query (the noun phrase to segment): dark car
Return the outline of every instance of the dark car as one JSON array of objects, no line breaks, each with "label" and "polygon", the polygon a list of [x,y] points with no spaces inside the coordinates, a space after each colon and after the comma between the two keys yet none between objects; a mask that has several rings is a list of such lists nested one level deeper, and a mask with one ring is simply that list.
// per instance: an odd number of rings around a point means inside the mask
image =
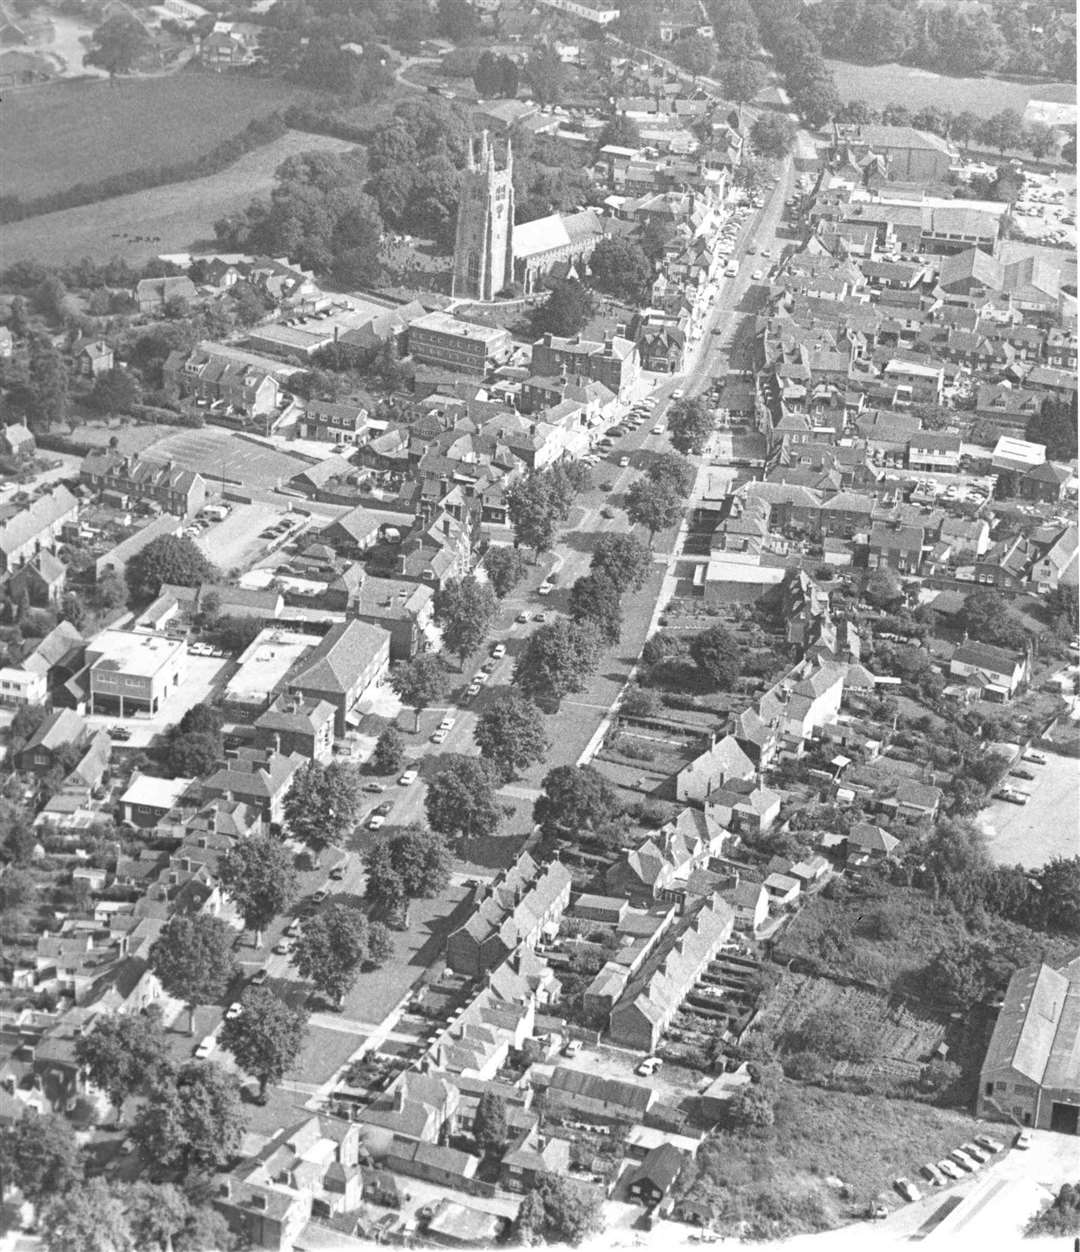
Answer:
[{"label": "dark car", "polygon": [[131,740],[131,731],[124,727],[110,727],[107,732],[109,737],[114,740],[123,741]]}]

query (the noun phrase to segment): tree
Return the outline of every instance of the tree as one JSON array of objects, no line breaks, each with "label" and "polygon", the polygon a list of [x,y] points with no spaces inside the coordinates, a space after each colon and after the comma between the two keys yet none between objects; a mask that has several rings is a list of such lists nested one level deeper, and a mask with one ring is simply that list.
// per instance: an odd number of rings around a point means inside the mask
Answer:
[{"label": "tree", "polygon": [[723,624],[718,623],[693,636],[689,645],[692,658],[705,679],[712,685],[730,691],[740,675],[742,666],[742,651],[735,639]]},{"label": "tree", "polygon": [[566,68],[552,45],[544,43],[534,48],[525,65],[524,76],[537,103],[542,106],[558,104],[564,88],[566,79]]},{"label": "tree", "polygon": [[126,603],[129,593],[123,573],[109,568],[97,579],[90,597],[93,606],[104,611],[120,608]]},{"label": "tree", "polygon": [[593,1236],[600,1234],[603,1228],[601,1193],[567,1178],[548,1174],[542,1176],[521,1202],[516,1221],[516,1233],[524,1244],[531,1245],[544,1242],[576,1245]]},{"label": "tree", "polygon": [[975,113],[968,111],[963,111],[953,117],[950,127],[949,137],[960,142],[966,151],[969,147],[971,142],[977,135],[982,125],[982,119]]},{"label": "tree", "polygon": [[36,333],[31,340],[27,382],[24,399],[26,413],[32,424],[46,430],[53,424],[67,417],[70,405],[68,368],[65,361],[49,336]]},{"label": "tree", "polygon": [[752,126],[750,133],[751,143],[755,151],[764,157],[778,159],[785,157],[794,146],[796,135],[796,127],[785,114],[770,112],[762,112]]},{"label": "tree", "polygon": [[3,1131],[0,1137],[0,1167],[7,1180],[14,1181],[26,1199],[35,1204],[67,1192],[82,1179],[83,1167],[80,1150],[69,1123],[62,1117],[49,1114],[24,1117]]},{"label": "tree", "polygon": [[501,782],[509,781],[519,773],[542,760],[550,745],[544,726],[540,710],[532,700],[511,690],[491,701],[479,715],[474,732],[474,738],[482,758],[489,763]]},{"label": "tree", "polygon": [[484,1091],[481,1095],[474,1120],[473,1131],[474,1139],[483,1156],[488,1157],[501,1157],[505,1149],[509,1134],[506,1100],[495,1091]]},{"label": "tree", "polygon": [[476,35],[478,28],[477,12],[467,0],[438,0],[437,13],[440,33],[456,44],[463,44],[468,42]]},{"label": "tree", "polygon": [[591,300],[588,292],[576,279],[566,279],[555,282],[547,299],[535,309],[531,319],[533,336],[539,336],[549,333],[556,336],[571,336],[580,332],[591,313]]},{"label": "tree", "polygon": [[597,150],[610,145],[632,148],[638,148],[641,142],[639,130],[635,122],[624,113],[619,113],[607,122],[597,138]]},{"label": "tree", "polygon": [[868,577],[863,593],[865,600],[876,608],[883,609],[889,606],[896,606],[903,598],[903,590],[898,577],[892,570],[884,567],[874,570]]},{"label": "tree", "polygon": [[392,670],[390,677],[391,686],[405,704],[412,705],[415,711],[415,732],[419,731],[421,712],[445,696],[448,685],[446,671],[437,657],[432,654],[421,653],[410,661],[398,663]]},{"label": "tree", "polygon": [[308,1013],[302,1008],[292,1008],[265,985],[248,987],[240,999],[240,1014],[224,1021],[219,1037],[219,1045],[232,1053],[238,1065],[259,1081],[259,1099],[264,1102],[269,1083],[279,1083],[300,1054],[307,1033]]},{"label": "tree", "polygon": [[493,834],[497,830],[501,815],[494,793],[492,770],[486,761],[470,757],[459,756],[452,759],[451,764],[432,778],[425,797],[425,811],[432,830],[449,838],[478,838]]},{"label": "tree", "polygon": [[132,598],[140,602],[152,600],[159,594],[163,583],[196,588],[203,583],[217,581],[217,571],[190,538],[164,535],[151,541],[146,547],[129,559],[125,567],[125,579]]},{"label": "tree", "polygon": [[1080,1235],[1080,1183],[1074,1184],[1064,1183],[1049,1208],[1042,1210],[1030,1219],[1024,1232],[1027,1237],[1053,1236],[1059,1239]]},{"label": "tree", "polygon": [[605,532],[597,540],[590,563],[592,573],[601,574],[608,578],[620,592],[640,590],[644,585],[652,566],[650,553],[641,542],[632,535],[624,533]]},{"label": "tree", "polygon": [[236,1246],[224,1218],[207,1203],[197,1203],[182,1190],[173,1184],[157,1184],[140,1180],[124,1187],[121,1197],[137,1248],[142,1252],[205,1252],[211,1248],[218,1252],[228,1252]]},{"label": "tree", "polygon": [[739,1088],[728,1104],[728,1116],[732,1125],[738,1128],[766,1129],[774,1124],[775,1120],[774,1106],[775,1102],[773,1094],[766,1088],[756,1084],[748,1084]]},{"label": "tree", "polygon": [[1058,140],[1052,128],[1043,123],[1035,122],[1023,132],[1023,145],[1039,160],[1052,154],[1058,146]]},{"label": "tree", "polygon": [[649,533],[649,547],[652,548],[657,533],[675,525],[681,517],[682,502],[669,485],[655,482],[646,477],[640,477],[632,484],[626,495],[626,512],[631,523],[645,527]]},{"label": "tree", "polygon": [[632,684],[627,690],[619,707],[621,713],[627,716],[647,718],[656,716],[662,712],[662,703],[656,692],[650,688],[645,688]]},{"label": "tree", "polygon": [[94,1178],[50,1197],[41,1216],[41,1224],[45,1247],[51,1252],[140,1252],[151,1245],[137,1242],[126,1212],[124,1201],[119,1191],[100,1178]]},{"label": "tree", "polygon": [[441,626],[444,646],[458,657],[463,671],[466,657],[478,649],[486,636],[497,610],[496,596],[490,584],[480,582],[471,574],[462,578],[451,580],[437,592],[434,605],[435,619]]},{"label": "tree", "polygon": [[120,13],[109,18],[92,32],[90,37],[91,49],[83,56],[83,64],[106,70],[112,80],[116,76],[130,74],[139,60],[152,51],[154,45],[144,24],[130,13]]},{"label": "tree", "polygon": [[572,766],[557,766],[544,777],[541,794],[534,804],[534,819],[548,839],[585,832],[595,832],[619,817],[623,808],[613,788],[592,765]]},{"label": "tree", "polygon": [[362,802],[362,778],[357,768],[352,763],[336,761],[327,766],[312,760],[298,770],[285,797],[283,809],[286,823],[292,833],[316,851],[353,828],[358,819]]},{"label": "tree", "polygon": [[167,992],[186,1003],[189,1009],[189,1030],[194,1034],[194,1012],[196,1005],[220,1001],[236,973],[236,965],[233,950],[234,934],[221,918],[203,914],[186,915],[177,913],[170,918],[150,948],[148,961]]},{"label": "tree", "polygon": [[1026,632],[1000,593],[990,588],[984,588],[966,595],[959,619],[963,628],[973,639],[1003,647],[1022,647],[1026,639]]},{"label": "tree", "polygon": [[723,62],[719,69],[718,75],[724,96],[740,106],[744,105],[755,98],[766,84],[767,77],[762,65],[757,61],[741,58]]},{"label": "tree", "polygon": [[97,412],[110,415],[119,414],[131,414],[142,398],[142,390],[138,377],[132,372],[119,367],[97,377],[87,402]]},{"label": "tree", "polygon": [[391,725],[385,728],[378,738],[369,763],[373,772],[382,775],[394,774],[401,768],[404,757],[405,744],[402,736],[395,726]]},{"label": "tree", "polygon": [[354,985],[367,954],[367,920],[362,912],[343,904],[333,904],[308,919],[294,948],[291,959],[299,974],[339,1006],[345,995]]},{"label": "tree", "polygon": [[365,861],[367,877],[366,895],[371,904],[390,913],[401,912],[412,898],[431,898],[443,890],[449,881],[452,859],[443,837],[414,825],[379,843],[368,854]]},{"label": "tree", "polygon": [[247,928],[254,932],[254,947],[259,948],[262,942],[262,933],[274,918],[287,911],[296,897],[298,884],[292,856],[284,844],[270,834],[252,834],[232,845],[220,859],[218,873],[219,881],[236,906]]},{"label": "tree", "polygon": [[1044,400],[1039,411],[1029,419],[1025,436],[1028,440],[1045,445],[1047,458],[1054,461],[1069,461],[1076,458],[1078,449],[1077,399],[1075,395],[1069,401],[1049,396]]},{"label": "tree", "polygon": [[116,1111],[116,1121],[119,1126],[124,1099],[137,1093],[161,1071],[167,1056],[167,1048],[159,1017],[140,1014],[113,1014],[96,1018],[91,1031],[80,1036],[75,1043],[75,1059],[93,1084],[105,1093]]},{"label": "tree", "polygon": [[1080,855],[1070,858],[1054,857],[1035,873],[1039,888],[1037,895],[1037,909],[1041,925],[1046,929],[1074,939],[1080,936]]},{"label": "tree", "polygon": [[508,515],[514,529],[515,543],[533,548],[536,558],[553,546],[559,511],[558,503],[553,494],[550,475],[534,472],[512,485],[507,494]]},{"label": "tree", "polygon": [[601,651],[601,638],[594,625],[560,619],[542,626],[531,635],[515,667],[514,682],[526,695],[558,702],[566,695],[583,689],[587,680],[598,667]]},{"label": "tree", "polygon": [[714,427],[714,420],[706,402],[702,397],[681,399],[674,404],[669,412],[668,425],[672,445],[679,453],[700,455],[705,451]]},{"label": "tree", "polygon": [[1024,135],[1021,115],[1015,109],[1004,109],[983,121],[979,135],[980,139],[994,148],[1002,155],[1009,149],[1021,147]]},{"label": "tree", "polygon": [[622,616],[619,587],[603,572],[592,572],[577,579],[571,590],[569,600],[569,612],[575,622],[594,625],[605,643],[612,645],[618,642],[621,634]]},{"label": "tree", "polygon": [[236,1077],[214,1062],[200,1061],[187,1064],[159,1080],[137,1115],[132,1130],[132,1136],[155,1165],[162,1168],[175,1168],[186,1174],[191,1169],[218,1170],[226,1168],[239,1148],[246,1123],[240,1105],[239,1085]]},{"label": "tree", "polygon": [[708,75],[712,69],[714,62],[714,53],[710,41],[702,39],[693,34],[674,41],[670,46],[670,55],[677,63],[693,75]]},{"label": "tree", "polygon": [[640,244],[625,237],[608,237],[598,243],[589,261],[590,273],[595,287],[623,301],[637,304],[646,285],[652,277],[653,267]]},{"label": "tree", "polygon": [[393,955],[394,947],[390,932],[386,925],[377,921],[368,924],[367,947],[367,962],[373,966],[381,966]]},{"label": "tree", "polygon": [[166,764],[175,778],[199,778],[209,773],[222,758],[222,748],[220,736],[197,732],[185,734],[181,733],[170,736],[167,742],[165,754]]},{"label": "tree", "polygon": [[683,456],[674,452],[665,452],[654,458],[650,463],[645,476],[651,482],[670,488],[672,492],[681,497],[686,497],[690,492],[694,484],[696,473],[694,466]]},{"label": "tree", "polygon": [[526,559],[518,548],[507,545],[492,545],[483,558],[483,566],[487,573],[493,590],[498,599],[502,599],[519,584],[526,572]]}]

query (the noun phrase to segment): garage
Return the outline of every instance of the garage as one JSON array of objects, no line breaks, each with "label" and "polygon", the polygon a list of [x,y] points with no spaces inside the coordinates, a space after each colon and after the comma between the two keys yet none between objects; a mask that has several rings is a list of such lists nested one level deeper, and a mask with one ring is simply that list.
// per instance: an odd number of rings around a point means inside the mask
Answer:
[{"label": "garage", "polygon": [[1080,1106],[1062,1103],[1056,1101],[1052,1103],[1050,1129],[1055,1132],[1075,1135],[1080,1133]]}]

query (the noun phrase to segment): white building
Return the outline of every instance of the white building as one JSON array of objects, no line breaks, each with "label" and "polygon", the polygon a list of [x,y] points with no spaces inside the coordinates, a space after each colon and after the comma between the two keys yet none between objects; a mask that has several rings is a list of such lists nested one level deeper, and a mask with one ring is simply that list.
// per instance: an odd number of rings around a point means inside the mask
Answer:
[{"label": "white building", "polygon": [[47,679],[45,673],[35,673],[12,667],[1,667],[0,672],[0,704],[11,706],[33,705],[40,706],[45,703],[47,694]]},{"label": "white building", "polygon": [[86,658],[89,674],[90,712],[124,716],[139,713],[154,715],[179,687],[186,675],[186,646],[184,642],[159,634],[111,629],[104,631],[86,646]]}]

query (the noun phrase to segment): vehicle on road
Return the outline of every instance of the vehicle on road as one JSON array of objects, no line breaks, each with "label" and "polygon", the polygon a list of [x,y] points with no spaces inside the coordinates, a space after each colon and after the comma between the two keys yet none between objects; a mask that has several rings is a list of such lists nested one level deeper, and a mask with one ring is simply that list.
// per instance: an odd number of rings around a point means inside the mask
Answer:
[{"label": "vehicle on road", "polygon": [[554,585],[550,582],[544,582],[538,589],[538,594],[542,596],[550,595],[554,589]]},{"label": "vehicle on road", "polygon": [[727,264],[724,271],[725,277],[736,277],[738,273],[738,264],[733,261]]},{"label": "vehicle on road", "polygon": [[640,1076],[651,1076],[662,1067],[663,1062],[661,1058],[654,1055],[645,1058],[636,1068],[635,1072]]},{"label": "vehicle on road", "polygon": [[372,831],[376,831],[382,828],[386,822],[386,816],[377,812],[373,812],[369,818],[367,824],[367,828]]},{"label": "vehicle on road", "polygon": [[124,727],[109,727],[107,733],[110,738],[121,742],[130,740],[131,736],[131,731]]},{"label": "vehicle on road", "polygon": [[867,1206],[865,1213],[866,1220],[885,1220],[888,1216],[888,1207],[879,1201],[877,1202],[872,1201]]},{"label": "vehicle on road", "polygon": [[441,728],[439,728],[434,731],[430,737],[430,742],[437,744],[442,744],[448,738],[448,731]]},{"label": "vehicle on road", "polygon": [[415,767],[410,767],[403,772],[398,781],[399,785],[406,786],[413,784],[419,776],[419,770]]},{"label": "vehicle on road", "polygon": [[200,1041],[194,1050],[194,1056],[198,1059],[204,1059],[209,1056],[214,1046],[214,1040],[212,1036],[207,1036]]},{"label": "vehicle on road", "polygon": [[507,651],[505,643],[500,642],[494,645],[491,650],[491,656],[497,660],[505,656]]},{"label": "vehicle on road", "polygon": [[619,460],[619,468],[627,468],[630,464],[630,457],[626,455],[622,455]]},{"label": "vehicle on road", "polygon": [[1033,750],[1029,750],[1023,754],[1023,761],[1039,765],[1045,765],[1047,758],[1043,753]]},{"label": "vehicle on road", "polygon": [[260,968],[250,978],[250,984],[256,986],[260,986],[266,983],[269,977],[268,969]]},{"label": "vehicle on road", "polygon": [[380,793],[386,790],[386,785],[383,783],[375,781],[369,781],[364,786],[365,792]]},{"label": "vehicle on road", "polygon": [[921,1194],[915,1184],[905,1177],[899,1177],[894,1182],[894,1187],[901,1196],[908,1202],[914,1202],[921,1199]]},{"label": "vehicle on road", "polygon": [[664,428],[662,424],[656,424],[652,429],[651,433],[655,436],[662,435],[664,431]]},{"label": "vehicle on road", "polygon": [[1026,1128],[1019,1131],[1014,1141],[1014,1146],[1019,1149],[1024,1150],[1029,1149],[1032,1143],[1032,1134],[1031,1130]]},{"label": "vehicle on road", "polygon": [[[521,610],[515,619],[518,624],[526,624],[529,620],[529,615],[527,611]],[[550,594],[550,587],[549,591],[542,594]]]}]

